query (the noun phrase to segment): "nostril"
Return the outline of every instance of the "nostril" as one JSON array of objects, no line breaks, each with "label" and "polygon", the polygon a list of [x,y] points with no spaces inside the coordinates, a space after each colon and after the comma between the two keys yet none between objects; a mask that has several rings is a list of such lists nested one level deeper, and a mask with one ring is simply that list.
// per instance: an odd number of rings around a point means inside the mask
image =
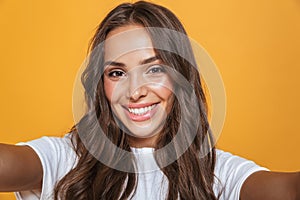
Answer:
[{"label": "nostril", "polygon": [[140,90],[138,89],[136,90],[131,94],[130,98],[134,100],[138,100],[141,96]]}]

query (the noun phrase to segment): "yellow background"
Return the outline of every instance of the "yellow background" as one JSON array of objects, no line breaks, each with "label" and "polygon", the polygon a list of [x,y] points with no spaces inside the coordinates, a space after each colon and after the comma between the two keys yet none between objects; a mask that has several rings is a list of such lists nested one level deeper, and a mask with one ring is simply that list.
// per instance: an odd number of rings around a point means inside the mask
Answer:
[{"label": "yellow background", "polygon": [[[155,3],[159,3],[173,10],[182,21],[191,37],[198,41],[210,54],[218,66],[225,85],[227,96],[227,114],[223,131],[218,143],[219,147],[231,152],[253,160],[259,164],[274,170],[287,171],[300,170],[300,93],[300,0],[262,0],[244,1],[236,0],[218,1],[196,0],[156,0]],[[32,1],[0,0],[0,56],[0,90],[1,94],[0,105],[1,114],[0,141],[6,143],[13,143],[30,140],[45,135],[63,135],[73,125],[72,110],[72,92],[73,82],[77,71],[85,57],[88,43],[97,25],[109,10],[123,1],[109,0],[98,0],[76,1],[67,0],[41,1]],[[0,199],[14,199],[12,194],[0,194]]]}]

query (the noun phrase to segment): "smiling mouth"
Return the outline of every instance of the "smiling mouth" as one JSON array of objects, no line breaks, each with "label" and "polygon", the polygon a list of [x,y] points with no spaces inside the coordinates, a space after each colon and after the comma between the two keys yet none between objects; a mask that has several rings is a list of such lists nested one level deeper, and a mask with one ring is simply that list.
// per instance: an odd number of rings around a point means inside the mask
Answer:
[{"label": "smiling mouth", "polygon": [[137,108],[128,108],[128,110],[131,114],[138,115],[143,115],[147,113],[155,108],[157,104],[154,104],[149,106]]}]

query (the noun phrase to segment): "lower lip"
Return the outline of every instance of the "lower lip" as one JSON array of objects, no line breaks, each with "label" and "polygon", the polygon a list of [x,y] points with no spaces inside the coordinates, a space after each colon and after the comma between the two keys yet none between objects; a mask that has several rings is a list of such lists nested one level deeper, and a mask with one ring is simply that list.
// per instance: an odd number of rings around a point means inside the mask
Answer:
[{"label": "lower lip", "polygon": [[151,110],[141,115],[137,115],[132,113],[127,110],[126,111],[128,117],[133,121],[140,122],[148,120],[154,115],[158,108],[157,104],[158,105],[157,103],[154,108]]}]

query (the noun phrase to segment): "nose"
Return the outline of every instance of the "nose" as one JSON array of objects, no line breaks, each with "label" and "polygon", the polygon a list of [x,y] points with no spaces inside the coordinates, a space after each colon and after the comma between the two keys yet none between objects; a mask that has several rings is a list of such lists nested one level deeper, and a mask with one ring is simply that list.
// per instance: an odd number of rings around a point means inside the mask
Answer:
[{"label": "nose", "polygon": [[131,100],[129,101],[137,101],[142,98],[148,95],[148,89],[146,83],[143,79],[142,75],[137,74],[133,73],[128,79],[129,83],[127,94],[127,98]]}]

